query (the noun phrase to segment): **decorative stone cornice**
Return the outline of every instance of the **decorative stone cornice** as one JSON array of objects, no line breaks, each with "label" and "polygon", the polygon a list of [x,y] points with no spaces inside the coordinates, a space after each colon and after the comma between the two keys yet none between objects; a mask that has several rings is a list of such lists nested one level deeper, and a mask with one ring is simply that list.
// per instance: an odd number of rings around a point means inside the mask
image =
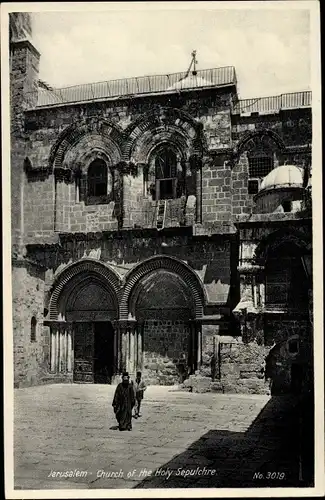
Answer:
[{"label": "decorative stone cornice", "polygon": [[261,265],[251,264],[248,263],[244,264],[240,264],[237,268],[238,272],[241,274],[254,274],[264,271],[265,267]]},{"label": "decorative stone cornice", "polygon": [[47,269],[47,267],[39,262],[36,262],[28,258],[22,257],[14,257],[10,260],[12,261],[12,266],[15,267],[19,267],[21,268],[26,267],[30,267],[39,268],[37,269],[43,270]]},{"label": "decorative stone cornice", "polygon": [[24,161],[24,170],[28,178],[37,177],[47,177],[51,174],[51,170],[49,166],[47,165],[33,166],[29,158],[27,156]]},{"label": "decorative stone cornice", "polygon": [[70,169],[62,168],[63,167],[58,167],[54,169],[55,180],[65,180],[69,182],[71,181],[73,177],[72,172]]},{"label": "decorative stone cornice", "polygon": [[249,316],[254,317],[261,313],[261,311],[255,307],[252,301],[244,298],[237,305],[232,312],[234,316],[238,319]]},{"label": "decorative stone cornice", "polygon": [[119,171],[124,175],[130,175],[134,177],[136,177],[138,174],[138,165],[130,161],[121,161],[117,166]]}]

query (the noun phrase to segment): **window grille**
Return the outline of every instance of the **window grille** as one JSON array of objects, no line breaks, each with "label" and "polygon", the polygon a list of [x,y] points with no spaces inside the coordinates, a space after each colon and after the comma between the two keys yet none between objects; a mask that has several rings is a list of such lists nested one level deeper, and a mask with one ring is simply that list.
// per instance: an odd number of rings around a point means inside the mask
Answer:
[{"label": "window grille", "polygon": [[249,177],[252,178],[259,178],[259,179],[263,178],[267,175],[273,170],[274,166],[273,158],[270,156],[254,156],[249,158]]},{"label": "window grille", "polygon": [[306,280],[306,275],[299,256],[291,255],[284,256],[280,254],[274,256],[268,260],[266,268],[266,304],[270,306],[281,306],[286,308],[299,309],[306,309],[308,302],[308,286]]},{"label": "window grille", "polygon": [[31,342],[35,342],[36,340],[36,329],[37,321],[34,315],[31,319],[31,325],[30,334],[30,338]]}]

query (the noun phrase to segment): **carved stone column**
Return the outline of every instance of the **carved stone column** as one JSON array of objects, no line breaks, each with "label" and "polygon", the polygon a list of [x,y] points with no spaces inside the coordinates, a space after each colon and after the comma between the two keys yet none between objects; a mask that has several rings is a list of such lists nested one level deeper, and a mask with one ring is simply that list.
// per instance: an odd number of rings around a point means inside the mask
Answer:
[{"label": "carved stone column", "polygon": [[52,326],[51,328],[50,336],[51,340],[51,347],[50,366],[50,371],[55,374],[56,370],[57,351],[56,349],[56,338],[57,332]]},{"label": "carved stone column", "polygon": [[244,342],[249,342],[255,340],[262,342],[264,341],[263,334],[263,329],[261,325],[262,317],[262,312],[264,305],[264,284],[262,281],[261,276],[263,276],[264,268],[263,266],[255,265],[246,262],[245,265],[238,266],[238,270],[240,274],[240,301],[233,311],[234,316],[239,320],[240,324],[242,338]]},{"label": "carved stone column", "polygon": [[130,328],[129,331],[129,339],[130,339],[129,343],[130,347],[129,354],[129,372],[133,374],[135,367],[135,352],[136,354],[135,347],[135,332],[133,328]]},{"label": "carved stone column", "polygon": [[196,164],[196,223],[202,223],[202,164],[201,160],[196,159]]},{"label": "carved stone column", "polygon": [[202,326],[200,323],[196,323],[196,369],[199,370],[200,370],[202,362]]},{"label": "carved stone column", "polygon": [[55,368],[55,372],[58,373],[60,372],[60,331],[58,326],[56,329],[56,351]]},{"label": "carved stone column", "polygon": [[143,342],[142,335],[142,325],[140,324],[139,326],[139,323],[136,329],[137,337],[137,350],[136,367],[137,371],[142,371],[143,363],[143,357],[142,340]]},{"label": "carved stone column", "polygon": [[60,168],[56,168],[54,172],[55,178],[55,187],[54,228],[55,231],[63,231],[69,227],[69,223],[70,207],[70,186],[72,175],[71,171],[67,169]]},{"label": "carved stone column", "polygon": [[135,333],[136,320],[121,320],[119,323],[120,338],[121,342],[120,347],[120,363],[121,371],[127,371],[132,372],[135,367],[135,361],[136,353],[135,346],[136,348]]},{"label": "carved stone column", "polygon": [[73,351],[72,334],[72,330],[71,326],[70,326],[67,331],[67,372],[70,373],[73,371]]}]

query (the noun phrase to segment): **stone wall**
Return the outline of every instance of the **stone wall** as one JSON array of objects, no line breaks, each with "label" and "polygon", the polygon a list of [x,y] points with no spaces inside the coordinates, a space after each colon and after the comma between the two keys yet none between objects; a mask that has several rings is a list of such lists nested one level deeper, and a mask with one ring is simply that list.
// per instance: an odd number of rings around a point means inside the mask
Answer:
[{"label": "stone wall", "polygon": [[48,269],[47,276],[48,287],[50,287],[56,274],[63,270],[67,266],[83,258],[94,258],[110,265],[123,277],[136,265],[155,255],[164,255],[178,258],[188,264],[199,277],[205,289],[208,300],[211,304],[228,304],[230,300],[231,282],[230,273],[231,265],[231,247],[232,243],[227,236],[220,236],[214,240],[187,236],[158,236],[154,237],[146,236],[139,231],[138,234],[126,232],[117,234],[113,233],[104,236],[100,233],[87,238],[81,237],[62,237],[60,247],[57,251],[46,250],[43,248],[31,247],[29,251],[30,257],[41,262]]},{"label": "stone wall", "polygon": [[[47,361],[49,352],[49,341],[46,330],[43,326],[44,273],[38,270],[33,266],[25,265],[17,267],[14,265],[12,270],[13,316],[13,337],[14,359],[14,380],[15,386],[33,385],[39,382],[48,369]],[[31,323],[32,317],[36,317],[36,336],[35,341],[31,339]]]},{"label": "stone wall", "polygon": [[287,110],[272,114],[265,115],[261,114],[259,115],[253,114],[249,116],[232,115],[232,142],[233,146],[238,144],[248,132],[259,132],[265,130],[270,130],[276,133],[282,139],[286,146],[299,146],[311,144],[312,131],[311,118],[311,112],[310,108],[305,109],[302,108],[298,109]]},{"label": "stone wall", "polygon": [[306,336],[310,330],[310,323],[308,317],[304,316],[298,318],[289,317],[284,314],[279,318],[277,314],[267,314],[265,321],[264,333],[265,337],[265,344],[269,346],[283,341],[294,335],[300,335],[302,338]]},{"label": "stone wall", "polygon": [[[222,152],[231,146],[230,90],[219,90],[214,94],[204,91],[195,94],[195,100],[190,94],[186,97],[162,96],[153,98],[149,97],[132,101],[122,99],[118,102],[94,103],[28,111],[25,116],[25,133],[29,143],[24,146],[24,155],[28,157],[33,169],[48,168],[50,164],[50,157],[61,133],[73,124],[93,123],[97,120],[113,123],[117,128],[121,143],[118,147],[134,147],[132,141],[136,143],[143,140],[139,130],[145,126],[147,114],[166,106],[173,110],[173,106],[189,114],[194,123],[201,122],[203,129],[203,143],[208,153]],[[73,177],[67,187],[63,181],[57,182],[56,205],[54,209],[57,222],[56,230],[62,232],[96,231],[98,226],[101,229],[114,229],[117,224],[117,209],[122,210],[121,206],[111,205],[88,208],[76,202],[75,185]],[[135,174],[123,174],[123,186],[119,184],[117,196],[123,205],[124,227],[145,226],[154,220],[156,204],[147,204],[144,190],[143,169],[140,163]],[[221,161],[216,160],[204,178],[204,215],[206,222],[229,219],[230,189],[229,168],[225,166],[224,156]],[[177,135],[179,130],[180,134],[192,134],[191,126],[185,122],[177,124],[173,122],[171,131],[166,131],[161,127],[146,130],[146,142],[151,141],[153,145],[159,141]],[[89,129],[88,136],[80,139],[80,152],[67,152],[67,162],[75,155],[76,159],[83,156],[86,144],[90,153],[103,138]],[[53,180],[51,175],[38,181],[29,173],[29,182],[36,182],[36,190],[42,183],[46,192],[53,190]],[[184,223],[184,213],[180,209],[169,222],[177,226]],[[25,221],[30,233],[30,226],[37,232],[37,222],[29,211]],[[117,176],[121,175],[121,165],[111,165],[118,170]],[[141,119],[145,124],[129,129]],[[130,154],[135,155],[137,150],[131,150]],[[31,188],[30,197],[35,189]],[[78,150],[78,144],[72,147]],[[93,213],[89,217],[89,209]],[[183,204],[185,209],[186,199]],[[124,160],[121,155],[120,161]]]},{"label": "stone wall", "polygon": [[203,222],[227,221],[231,220],[231,166],[225,155],[219,155],[204,164],[202,174],[202,218]]},{"label": "stone wall", "polygon": [[42,179],[42,175],[38,174],[28,179],[24,174],[24,232],[25,242],[36,237],[44,238],[47,236],[52,235],[55,227],[55,213],[54,209],[55,201],[55,193],[54,180],[53,176],[46,180]]},{"label": "stone wall", "polygon": [[243,343],[240,338],[236,339],[228,339],[220,340],[219,362],[220,364],[220,381],[223,387],[223,392],[228,393],[238,393],[265,394],[269,392],[269,386],[265,379],[263,369],[265,358],[269,349],[254,342],[246,344]]},{"label": "stone wall", "polygon": [[167,385],[171,385],[179,383],[187,376],[188,364],[188,355],[190,328],[186,322],[176,320],[172,321],[164,320],[148,320],[144,322],[143,331],[143,354],[144,360],[143,377],[149,384]]},{"label": "stone wall", "polygon": [[[39,54],[28,41],[20,41],[10,45],[10,62],[11,68],[10,75],[11,133],[11,195],[12,205],[11,215],[12,237],[13,251],[19,253],[18,247],[20,246],[24,223],[23,208],[23,195],[22,188],[24,184],[24,163],[26,152],[25,132],[24,128],[25,124],[25,110],[30,103],[29,98],[30,92],[35,91],[36,79],[38,74],[39,60]],[[34,232],[36,228],[34,225]]]}]

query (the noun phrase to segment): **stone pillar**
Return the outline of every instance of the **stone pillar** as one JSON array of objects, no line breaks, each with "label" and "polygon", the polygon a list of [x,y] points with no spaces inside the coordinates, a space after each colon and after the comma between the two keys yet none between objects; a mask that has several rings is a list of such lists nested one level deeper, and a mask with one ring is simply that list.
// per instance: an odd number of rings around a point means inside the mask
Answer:
[{"label": "stone pillar", "polygon": [[132,202],[132,176],[124,172],[123,179],[123,194],[122,198],[123,206],[122,210],[123,216],[123,229],[132,227],[132,216],[131,212]]},{"label": "stone pillar", "polygon": [[130,342],[129,361],[129,369],[130,373],[133,373],[135,368],[135,356],[136,352],[135,347],[135,332],[134,328],[130,328],[129,331]]},{"label": "stone pillar", "polygon": [[197,324],[196,326],[197,342],[197,348],[196,352],[197,356],[196,358],[197,366],[197,370],[200,370],[202,362],[202,326],[201,324]]},{"label": "stone pillar", "polygon": [[137,369],[138,371],[142,371],[143,361],[142,342],[142,326],[140,325],[138,325],[137,330]]},{"label": "stone pillar", "polygon": [[67,372],[70,373],[72,372],[72,363],[73,359],[72,344],[72,330],[70,326],[67,331]]},{"label": "stone pillar", "polygon": [[24,162],[26,155],[26,150],[25,109],[34,108],[37,102],[37,90],[39,75],[39,65],[40,55],[34,46],[31,37],[32,35],[31,30],[30,13],[22,13],[16,12],[9,14],[10,32],[10,42],[9,46],[10,58],[10,78],[11,108],[10,118],[11,124],[11,162],[10,166],[11,172],[10,180],[11,184],[11,238],[13,254],[22,255],[24,241],[23,237],[24,223],[23,217],[24,215],[23,185],[25,182],[23,171]]},{"label": "stone pillar", "polygon": [[50,367],[50,371],[53,373],[57,372],[56,371],[56,361],[57,357],[56,342],[56,336],[57,334],[56,329],[55,331],[53,327],[51,327],[50,337],[51,339],[51,350]]},{"label": "stone pillar", "polygon": [[116,375],[118,373],[119,369],[119,329],[115,327],[114,330],[114,375]]},{"label": "stone pillar", "polygon": [[63,327],[61,327],[59,331],[59,341],[60,345],[59,358],[59,369],[60,373],[63,373],[65,368],[64,363],[65,359],[64,358],[65,350],[64,339],[65,341],[64,335],[65,337],[65,332]]},{"label": "stone pillar", "polygon": [[56,368],[55,370],[58,374],[60,371],[60,331],[58,327],[56,329],[56,353],[55,366]]},{"label": "stone pillar", "polygon": [[136,365],[137,346],[136,331],[136,322],[133,320],[121,320],[119,324],[119,338],[120,340],[119,345],[120,357],[119,355],[120,363],[119,371],[127,371],[131,372],[135,369]]},{"label": "stone pillar", "polygon": [[126,371],[128,368],[128,344],[129,340],[127,328],[123,326],[121,330],[122,346],[121,352],[122,356],[122,371]]},{"label": "stone pillar", "polygon": [[64,335],[64,372],[67,373],[67,363],[68,345],[67,343],[68,339],[67,328],[65,328]]},{"label": "stone pillar", "polygon": [[262,324],[262,313],[264,306],[264,290],[265,288],[261,278],[264,272],[264,268],[265,267],[246,262],[245,265],[241,265],[237,268],[240,274],[240,301],[233,311],[234,316],[239,320],[240,324],[242,338],[244,342],[250,342],[256,340],[260,343],[264,343],[264,334]]},{"label": "stone pillar", "polygon": [[70,205],[71,191],[70,187],[71,181],[71,171],[67,169],[59,168],[54,169],[55,179],[55,206],[54,229],[56,231],[62,231],[70,229]]},{"label": "stone pillar", "polygon": [[197,160],[196,169],[196,223],[202,223],[202,166],[201,161]]}]

